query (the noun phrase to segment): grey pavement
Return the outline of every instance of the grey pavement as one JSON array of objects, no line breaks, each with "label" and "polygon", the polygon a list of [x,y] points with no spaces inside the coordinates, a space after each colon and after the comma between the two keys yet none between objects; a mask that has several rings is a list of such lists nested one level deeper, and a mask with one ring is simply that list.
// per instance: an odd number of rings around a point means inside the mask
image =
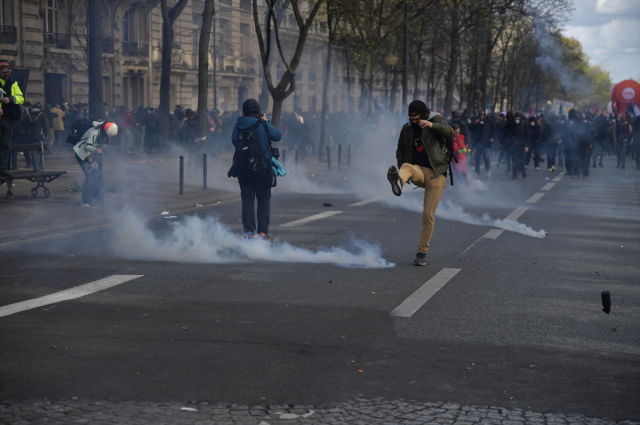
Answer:
[{"label": "grey pavement", "polygon": [[[380,193],[390,193],[386,180],[352,172],[327,174],[334,184],[320,187],[299,177],[283,183],[272,199],[270,250],[252,250],[252,241],[231,260],[220,259],[222,241],[200,239],[201,231],[188,235],[186,246],[177,243],[187,230],[186,223],[220,222],[235,238],[241,234],[240,203],[233,200],[177,212],[174,221],[158,218],[147,223],[152,242],[142,246],[137,233],[128,239],[111,226],[0,245],[0,307],[71,289],[113,275],[143,275],[138,279],[82,297],[0,318],[0,420],[9,423],[100,423],[322,423],[450,423],[459,422],[508,423],[637,423],[640,419],[640,297],[638,259],[640,251],[640,171],[615,169],[609,157],[603,169],[594,169],[590,180],[561,178],[551,190],[540,190],[558,175],[531,170],[526,180],[510,181],[506,173],[495,170],[485,192],[465,191],[460,184],[446,190],[442,200],[461,206],[470,218],[504,218],[516,208],[529,208],[517,221],[549,235],[542,240],[507,230],[495,239],[482,237],[493,227],[461,223],[459,214],[438,218],[426,267],[412,267],[421,216],[402,202],[420,199],[420,191],[407,190],[401,199],[393,197],[359,207],[349,205]],[[377,248],[380,256],[396,267],[376,268],[339,267],[328,262],[281,261],[274,253],[287,244],[313,253],[335,247],[358,253],[354,238]],[[390,312],[445,267],[461,270],[411,317],[391,317]],[[326,211],[343,212],[295,228],[280,225]],[[197,261],[177,259],[193,246],[211,258]],[[610,290],[613,304],[611,314],[602,313],[600,291]],[[134,246],[134,254],[118,252],[113,246]],[[535,204],[525,203],[534,193],[545,193]]]}]

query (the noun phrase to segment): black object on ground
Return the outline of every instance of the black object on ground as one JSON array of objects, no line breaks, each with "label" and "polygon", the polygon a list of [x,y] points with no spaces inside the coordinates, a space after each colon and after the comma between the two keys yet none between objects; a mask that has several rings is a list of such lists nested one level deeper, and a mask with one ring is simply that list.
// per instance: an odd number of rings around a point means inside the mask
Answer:
[{"label": "black object on ground", "polygon": [[602,301],[603,307],[603,311],[607,314],[609,314],[611,309],[611,303],[610,292],[608,291],[602,291],[601,294]]},{"label": "black object on ground", "polygon": [[330,203],[323,203],[323,206],[327,207],[331,207],[334,206]]}]

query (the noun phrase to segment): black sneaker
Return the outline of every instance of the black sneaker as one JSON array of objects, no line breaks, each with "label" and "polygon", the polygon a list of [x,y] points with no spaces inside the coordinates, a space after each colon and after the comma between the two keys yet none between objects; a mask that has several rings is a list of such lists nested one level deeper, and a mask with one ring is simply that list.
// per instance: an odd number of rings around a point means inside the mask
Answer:
[{"label": "black sneaker", "polygon": [[391,185],[394,195],[400,196],[402,192],[402,186],[403,182],[399,176],[398,170],[395,166],[391,166],[388,171],[387,178]]},{"label": "black sneaker", "polygon": [[11,199],[15,198],[14,197],[13,193],[11,193],[13,192],[9,190],[7,193],[6,198]]},{"label": "black sneaker", "polygon": [[422,253],[418,252],[414,261],[414,265],[417,266],[425,266],[426,264],[426,253]]}]

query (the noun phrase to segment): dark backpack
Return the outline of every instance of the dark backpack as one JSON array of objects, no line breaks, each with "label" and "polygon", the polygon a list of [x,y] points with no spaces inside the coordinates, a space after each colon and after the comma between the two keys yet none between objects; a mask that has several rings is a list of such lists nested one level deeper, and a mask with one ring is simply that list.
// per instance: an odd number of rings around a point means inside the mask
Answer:
[{"label": "dark backpack", "polygon": [[28,121],[26,121],[27,133],[28,131],[30,141],[34,143],[39,143],[43,141],[44,137],[42,133],[42,128],[37,126],[37,121],[40,116],[43,112],[39,112],[35,119],[32,118],[30,114],[27,114],[28,117]]},{"label": "dark backpack", "polygon": [[264,171],[265,156],[261,149],[259,136],[256,130],[263,121],[259,120],[251,128],[240,131],[233,142],[235,149],[232,166],[228,173],[228,177],[235,177],[248,178],[256,177]]},{"label": "dark backpack", "polygon": [[71,127],[69,135],[67,137],[66,142],[70,144],[75,146],[82,138],[86,131],[93,127],[93,123],[90,120],[81,118],[74,122]]}]

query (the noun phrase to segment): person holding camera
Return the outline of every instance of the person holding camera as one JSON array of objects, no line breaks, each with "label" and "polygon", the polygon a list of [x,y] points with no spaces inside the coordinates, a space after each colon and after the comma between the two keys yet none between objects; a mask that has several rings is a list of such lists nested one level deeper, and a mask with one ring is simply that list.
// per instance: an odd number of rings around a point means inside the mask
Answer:
[{"label": "person holding camera", "polygon": [[[265,114],[261,113],[258,101],[254,99],[247,99],[243,104],[243,116],[238,117],[232,133],[232,143],[236,146],[240,141],[238,136],[251,137],[252,131],[256,134],[259,140],[262,159],[260,169],[253,173],[237,173],[238,180],[241,192],[242,208],[242,221],[245,238],[251,239],[255,237],[256,232],[261,239],[269,240],[268,232],[270,217],[270,206],[271,190],[275,178],[271,170],[271,159],[278,156],[277,149],[271,147],[271,141],[278,142],[282,136],[281,132],[269,122]],[[254,205],[257,198],[257,228]],[[229,176],[235,174],[230,171]]]}]

